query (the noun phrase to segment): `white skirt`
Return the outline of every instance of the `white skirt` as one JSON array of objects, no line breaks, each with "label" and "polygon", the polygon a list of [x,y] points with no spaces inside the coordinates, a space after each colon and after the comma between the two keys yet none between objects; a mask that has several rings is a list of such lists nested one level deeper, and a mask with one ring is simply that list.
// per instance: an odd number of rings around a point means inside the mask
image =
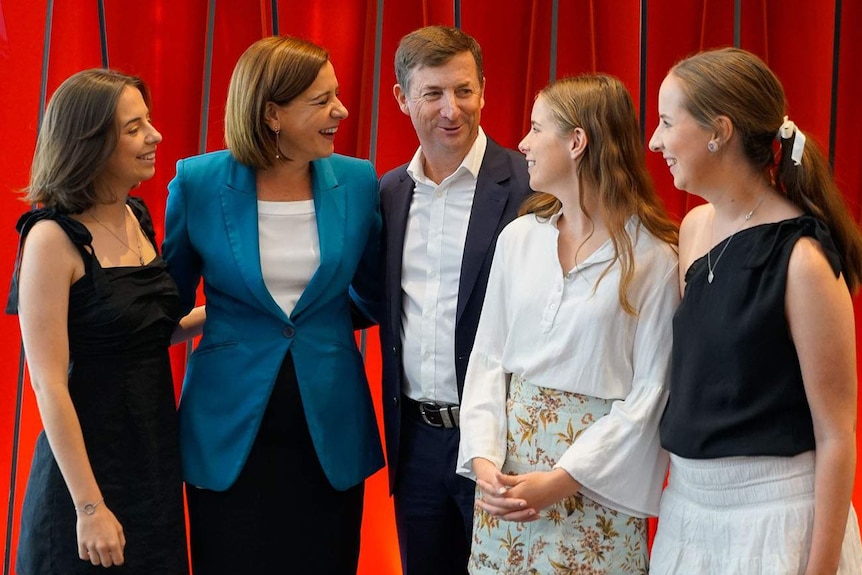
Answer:
[{"label": "white skirt", "polygon": [[[668,484],[662,495],[658,525],[650,562],[650,575],[791,575],[804,573],[810,549],[814,515],[814,451],[791,457],[738,457],[702,460],[685,459],[672,455]],[[838,575],[860,575],[862,571],[862,547],[856,515],[851,505],[848,514]]]}]

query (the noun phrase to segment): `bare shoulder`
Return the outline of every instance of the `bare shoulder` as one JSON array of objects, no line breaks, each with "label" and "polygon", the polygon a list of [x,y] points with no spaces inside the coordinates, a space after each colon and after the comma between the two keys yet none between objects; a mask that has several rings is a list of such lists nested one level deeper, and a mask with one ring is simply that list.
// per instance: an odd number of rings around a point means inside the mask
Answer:
[{"label": "bare shoulder", "polygon": [[706,232],[710,229],[709,224],[713,218],[714,210],[710,204],[702,204],[689,211],[681,222],[679,236],[679,263],[681,270],[687,269],[690,264],[709,249],[709,238]]},{"label": "bare shoulder", "polygon": [[829,262],[820,243],[816,239],[809,237],[802,237],[795,243],[791,253],[788,267],[785,300],[786,312],[795,340],[803,336],[798,333],[801,329],[810,333],[817,333],[817,326],[822,325],[824,331],[833,334],[845,332],[847,338],[852,331],[853,317],[853,306],[851,296],[843,277],[835,272]]},{"label": "bare shoulder", "polygon": [[[46,219],[35,223],[28,233],[22,248],[21,261],[21,268],[23,273],[25,267],[43,269],[54,274],[83,275],[83,263],[74,245],[62,227],[56,221]],[[80,274],[75,274],[80,268]]]},{"label": "bare shoulder", "polygon": [[703,225],[713,218],[714,211],[713,207],[709,204],[702,204],[693,208],[686,214],[681,223],[680,228],[680,233],[686,233],[690,234],[697,230],[702,229]]},{"label": "bare shoulder", "polygon": [[[791,252],[788,269],[788,289],[795,287],[808,290],[818,291],[818,284],[832,285],[837,283],[840,277],[835,274],[819,241],[814,238],[805,236],[797,240]],[[842,279],[839,284],[846,287]]]}]

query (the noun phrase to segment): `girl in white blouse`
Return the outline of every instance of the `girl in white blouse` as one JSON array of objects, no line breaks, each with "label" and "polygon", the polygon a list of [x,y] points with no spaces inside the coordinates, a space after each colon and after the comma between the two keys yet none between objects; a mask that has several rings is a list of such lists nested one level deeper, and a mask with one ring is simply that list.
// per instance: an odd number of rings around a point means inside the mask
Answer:
[{"label": "girl in white blouse", "polygon": [[666,401],[665,379],[671,344],[671,319],[679,299],[677,283],[677,227],[664,210],[646,170],[632,98],[618,79],[603,75],[586,75],[554,82],[539,93],[533,107],[530,131],[518,146],[528,161],[531,188],[539,192],[526,201],[521,215],[499,237],[474,348],[469,363],[461,409],[461,441],[457,472],[477,480],[477,504],[469,569],[471,573],[542,573],[599,568],[608,573],[647,573],[647,516],[655,516],[668,460],[658,440],[658,423]]}]

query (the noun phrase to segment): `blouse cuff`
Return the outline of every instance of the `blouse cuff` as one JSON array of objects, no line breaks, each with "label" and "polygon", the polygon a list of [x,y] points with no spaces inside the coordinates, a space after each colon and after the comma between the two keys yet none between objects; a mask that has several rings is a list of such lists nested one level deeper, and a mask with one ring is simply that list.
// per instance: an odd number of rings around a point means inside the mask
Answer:
[{"label": "blouse cuff", "polygon": [[669,459],[668,454],[660,447],[659,423],[667,398],[664,387],[641,385],[632,390],[626,400],[614,402],[610,412],[585,430],[566,451],[555,466],[565,470],[582,485],[582,493],[599,503],[617,511],[638,517],[655,516],[658,512],[658,507]]}]

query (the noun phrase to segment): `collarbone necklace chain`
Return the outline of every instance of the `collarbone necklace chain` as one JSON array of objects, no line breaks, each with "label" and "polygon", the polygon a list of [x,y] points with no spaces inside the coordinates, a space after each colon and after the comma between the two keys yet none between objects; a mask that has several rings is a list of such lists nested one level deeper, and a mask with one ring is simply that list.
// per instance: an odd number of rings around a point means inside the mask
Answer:
[{"label": "collarbone necklace chain", "polygon": [[[124,240],[106,225],[99,220],[90,210],[87,213],[93,221],[99,225],[107,231],[116,239],[138,257],[139,262],[141,266],[145,265],[139,231],[135,228],[134,232],[136,241],[137,251],[133,248]],[[126,228],[126,223],[129,217],[128,208],[124,207],[124,231]]]},{"label": "collarbone necklace chain", "polygon": [[[745,215],[743,220],[733,233],[729,237],[717,257],[714,264],[711,260],[712,247],[707,252],[708,274],[707,279],[710,284],[713,282],[715,276],[714,271],[718,263],[730,244],[735,235],[750,221],[756,211],[763,202],[767,194],[765,190],[753,208]],[[713,220],[713,234],[714,232],[714,218]]]}]

